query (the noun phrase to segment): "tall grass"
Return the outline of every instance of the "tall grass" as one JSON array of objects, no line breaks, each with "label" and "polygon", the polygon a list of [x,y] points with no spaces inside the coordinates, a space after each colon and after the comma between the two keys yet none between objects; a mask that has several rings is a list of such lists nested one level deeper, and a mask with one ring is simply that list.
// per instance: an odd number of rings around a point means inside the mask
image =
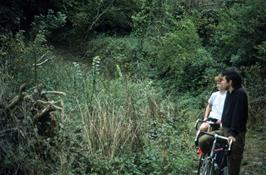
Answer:
[{"label": "tall grass", "polygon": [[107,156],[111,158],[127,151],[132,152],[131,148],[132,149],[136,143],[135,141],[141,139],[141,133],[141,124],[133,119],[127,115],[127,111],[121,107],[120,108],[109,102],[108,101],[102,102],[97,99],[96,104],[91,111],[88,107],[84,109],[80,108],[80,113],[82,118],[83,132],[84,138],[87,145],[88,151],[91,153],[96,153],[97,151],[101,151],[103,155]]},{"label": "tall grass", "polygon": [[156,172],[165,173],[182,172],[183,174],[192,167],[190,166],[193,162],[193,157],[189,157],[193,148],[191,125],[189,123],[194,120],[195,113],[179,110],[176,103],[171,102],[170,98],[163,96],[162,90],[154,85],[152,81],[148,79],[144,80],[129,79],[120,72],[118,77],[110,80],[105,78],[101,74],[94,74],[89,65],[78,63],[67,62],[57,58],[57,63],[51,62],[39,69],[39,78],[46,86],[50,90],[60,90],[66,92],[67,95],[64,100],[65,108],[65,117],[59,121],[61,127],[59,137],[61,141],[59,155],[61,168],[57,170],[60,175],[70,171],[74,174],[82,174],[88,172],[99,174],[105,174],[109,172],[118,172],[114,174],[123,174],[131,171],[151,174]]}]

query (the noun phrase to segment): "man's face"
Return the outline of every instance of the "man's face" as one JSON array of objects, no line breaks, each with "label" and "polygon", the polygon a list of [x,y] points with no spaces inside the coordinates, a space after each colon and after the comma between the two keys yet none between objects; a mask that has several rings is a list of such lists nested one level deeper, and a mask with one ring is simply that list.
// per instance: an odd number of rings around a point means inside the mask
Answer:
[{"label": "man's face", "polygon": [[229,90],[232,86],[232,80],[227,81],[225,76],[223,76],[221,81],[221,85],[225,90]]}]

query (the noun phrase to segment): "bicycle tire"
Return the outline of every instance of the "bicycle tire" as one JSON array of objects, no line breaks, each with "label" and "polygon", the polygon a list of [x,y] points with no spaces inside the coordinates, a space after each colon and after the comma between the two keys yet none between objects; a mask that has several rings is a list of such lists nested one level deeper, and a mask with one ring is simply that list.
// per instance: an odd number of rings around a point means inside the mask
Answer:
[{"label": "bicycle tire", "polygon": [[199,164],[198,171],[198,175],[214,175],[214,166],[212,160],[207,157],[205,158],[201,158]]},{"label": "bicycle tire", "polygon": [[229,170],[227,164],[227,153],[226,153],[224,154],[223,155],[222,160],[219,166],[219,175],[229,175]]},{"label": "bicycle tire", "polygon": [[202,159],[202,155],[199,160],[199,163],[197,171],[197,175],[200,175],[201,170],[203,161]]}]

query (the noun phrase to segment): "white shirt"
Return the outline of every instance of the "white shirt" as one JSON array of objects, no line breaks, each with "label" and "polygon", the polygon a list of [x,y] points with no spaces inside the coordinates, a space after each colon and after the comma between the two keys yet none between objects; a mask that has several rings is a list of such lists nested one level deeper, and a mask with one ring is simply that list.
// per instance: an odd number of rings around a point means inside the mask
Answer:
[{"label": "white shirt", "polygon": [[223,110],[224,106],[225,96],[226,98],[226,92],[220,93],[222,92],[218,91],[213,93],[212,94],[210,98],[209,98],[208,102],[211,106],[211,111],[209,115],[210,118],[212,118],[216,119],[221,120]]}]

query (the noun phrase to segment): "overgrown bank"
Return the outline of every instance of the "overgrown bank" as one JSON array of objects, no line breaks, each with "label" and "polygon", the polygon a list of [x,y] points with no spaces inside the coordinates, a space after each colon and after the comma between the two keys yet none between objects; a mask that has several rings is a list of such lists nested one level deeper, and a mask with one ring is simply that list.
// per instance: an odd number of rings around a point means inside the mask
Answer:
[{"label": "overgrown bank", "polygon": [[[3,123],[8,123],[12,115],[11,125],[1,125],[0,146],[1,151],[0,172],[6,174],[22,173],[27,174],[193,174],[197,160],[193,143],[194,132],[193,125],[195,120],[200,117],[207,100],[213,89],[212,77],[225,67],[232,66],[238,67],[244,77],[244,84],[249,94],[250,106],[249,133],[247,139],[247,158],[244,162],[244,173],[265,173],[263,157],[251,155],[256,154],[264,155],[262,141],[253,140],[251,135],[263,135],[265,122],[265,20],[265,3],[261,0],[217,6],[220,8],[197,9],[181,1],[143,1],[136,3],[132,1],[110,4],[104,1],[86,3],[66,1],[54,5],[59,12],[50,11],[36,15],[32,24],[27,26],[25,31],[16,31],[17,23],[11,23],[5,28],[0,28],[4,32],[0,35],[1,45],[1,92],[1,111],[10,103],[18,87],[26,81],[30,87],[26,92],[31,93],[36,85],[43,84],[43,89],[51,91],[58,90],[67,93],[65,97],[55,98],[54,102],[63,101],[64,112],[56,116],[56,129],[53,136],[45,136],[38,134],[38,125],[32,121],[32,112],[21,103],[10,113],[1,114]],[[63,54],[56,54],[52,44],[58,48],[58,44],[68,43],[69,48],[63,45]],[[65,56],[72,48],[79,54]],[[7,151],[9,143],[16,152],[14,157],[14,151]],[[14,134],[20,137],[12,141],[4,138],[12,138]],[[129,12],[123,7],[134,5]],[[93,9],[103,10],[100,16]],[[125,9],[122,14],[116,9]],[[126,28],[117,27],[126,24]],[[20,8],[19,4],[14,8]],[[116,23],[110,23],[117,19]]]}]

